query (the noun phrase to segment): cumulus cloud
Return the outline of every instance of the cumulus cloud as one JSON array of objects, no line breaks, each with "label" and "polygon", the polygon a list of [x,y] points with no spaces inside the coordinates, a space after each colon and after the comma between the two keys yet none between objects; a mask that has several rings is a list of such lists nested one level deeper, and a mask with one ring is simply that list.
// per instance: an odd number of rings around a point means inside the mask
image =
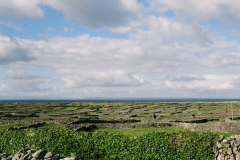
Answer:
[{"label": "cumulus cloud", "polygon": [[3,65],[8,64],[12,62],[20,61],[24,62],[28,62],[36,59],[36,58],[32,56],[30,52],[25,48],[23,48],[20,44],[19,46],[18,40],[20,39],[13,38],[7,37],[9,36],[0,35],[0,65]]},{"label": "cumulus cloud", "polygon": [[[48,40],[50,41],[18,40],[19,45],[23,48],[28,48],[37,60],[33,62],[28,62],[29,65],[35,65],[54,69],[57,74],[61,75],[60,78],[65,84],[67,88],[88,87],[126,87],[131,88],[129,94],[134,92],[136,86],[140,87],[145,86],[147,90],[152,87],[154,91],[158,86],[163,89],[171,88],[172,90],[179,89],[200,89],[202,86],[205,90],[231,88],[230,81],[222,82],[217,85],[214,80],[205,80],[208,78],[205,75],[213,72],[218,73],[227,73],[232,70],[232,64],[223,71],[222,69],[223,65],[221,62],[226,59],[228,54],[219,51],[238,44],[235,42],[229,42],[217,37],[212,37],[207,34],[208,39],[212,40],[211,44],[200,44],[188,41],[176,41],[164,40],[165,33],[161,33],[154,27],[149,27],[149,29],[134,33],[128,40],[96,37],[91,37],[87,34],[69,38],[65,37],[55,37]],[[168,77],[166,82],[154,83],[154,81],[148,80],[167,72],[180,74],[183,73],[196,74],[196,71],[204,75],[204,77],[198,76],[192,76]],[[166,29],[176,23],[180,26],[185,26],[179,22],[169,21],[172,23],[162,23],[162,21],[156,21],[156,26],[166,25]],[[175,32],[181,34],[182,29],[185,27],[175,27]],[[169,34],[169,38],[176,36],[169,31],[166,35]],[[148,39],[141,38],[142,35],[147,35]],[[199,26],[185,24],[194,28]],[[195,34],[188,34],[189,38]],[[153,35],[152,39],[150,35]]]},{"label": "cumulus cloud", "polygon": [[201,78],[200,80],[196,79],[191,81],[184,79],[184,81],[177,79],[177,81],[165,81],[166,86],[170,89],[170,88],[173,89],[173,88],[178,89],[196,89],[201,91],[208,90],[224,90],[231,89],[235,88],[231,84],[232,80],[235,79],[236,76],[216,75],[205,75],[204,78],[205,76],[204,82]]},{"label": "cumulus cloud", "polygon": [[7,78],[12,79],[35,79],[40,77],[32,73],[26,73],[23,71],[16,70],[16,71],[9,69],[11,70],[7,70],[6,73],[5,72]]},{"label": "cumulus cloud", "polygon": [[176,82],[189,82],[199,80],[197,81],[206,80],[204,77],[205,76],[195,76],[183,75],[179,77],[175,76],[168,75],[168,77],[167,75],[164,79],[165,81]]},{"label": "cumulus cloud", "polygon": [[131,38],[144,40],[151,41],[158,41],[160,45],[166,45],[166,43],[183,42],[191,43],[195,43],[201,45],[207,45],[212,44],[213,40],[208,30],[200,26],[201,25],[186,22],[174,20],[163,17],[157,17],[152,15],[147,17],[142,20],[142,23],[146,25],[145,27],[136,29],[134,33],[130,35]]},{"label": "cumulus cloud", "polygon": [[40,18],[44,16],[44,12],[43,11],[39,6],[40,3],[41,5],[41,0],[26,0],[22,1],[16,0],[0,0],[0,14],[6,14],[10,16],[20,16],[32,18]]},{"label": "cumulus cloud", "polygon": [[[1,35],[0,38],[0,64],[7,66],[9,69],[12,64],[35,66],[42,68],[47,68],[59,76],[57,77],[51,77],[51,80],[45,79],[34,74],[25,72],[18,70],[6,70],[7,80],[0,83],[6,85],[0,87],[3,89],[8,87],[8,93],[27,92],[26,94],[33,95],[69,96],[79,98],[85,95],[96,96],[132,96],[172,96],[179,95],[190,96],[213,93],[225,95],[222,91],[226,91],[233,90],[237,92],[239,63],[239,54],[234,52],[226,52],[228,48],[239,46],[239,42],[227,40],[226,38],[215,35],[205,27],[193,22],[187,22],[181,19],[171,19],[164,17],[153,15],[138,16],[142,6],[135,0],[103,1],[91,0],[87,1],[79,0],[73,0],[70,2],[62,0],[41,1],[41,2],[63,12],[68,19],[75,19],[83,25],[93,28],[108,28],[111,32],[126,33],[130,33],[128,39],[117,39],[111,38],[91,37],[87,34],[79,35],[75,37],[57,37],[49,38],[48,41],[27,39],[13,38]],[[172,2],[181,3],[177,1],[170,2],[158,0],[153,3],[165,12],[168,8],[180,14],[187,14],[192,12],[197,15],[197,18],[208,19],[208,8],[205,16],[200,14],[201,10],[196,11],[189,9],[185,11],[181,10],[188,5],[176,5]],[[194,8],[198,1],[182,1],[190,4]],[[219,2],[215,1],[208,7],[215,6]],[[71,31],[66,26],[62,31]],[[219,13],[213,9],[212,12]],[[163,75],[174,75],[165,77]],[[218,14],[213,14],[213,16],[218,16]],[[159,4],[165,4],[160,7]],[[54,28],[48,28],[49,31]]]},{"label": "cumulus cloud", "polygon": [[62,11],[68,19],[75,19],[83,25],[92,28],[117,27],[127,25],[130,20],[134,20],[137,19],[138,15],[137,14],[140,10],[140,6],[137,1],[138,0],[119,0],[115,1],[109,0],[73,0],[69,1],[63,0],[55,0],[47,1],[49,0],[44,0],[43,3],[50,6],[55,9]]},{"label": "cumulus cloud", "polygon": [[66,86],[69,87],[78,87],[95,86],[114,87],[119,87],[136,86],[143,85],[147,83],[141,78],[137,76],[124,74],[125,73],[117,72],[106,72],[96,73],[98,72],[92,73],[88,73],[80,75],[76,75],[68,76],[62,78],[65,83],[66,81]]},{"label": "cumulus cloud", "polygon": [[180,0],[182,1],[174,0],[169,1],[161,0],[152,0],[152,7],[156,10],[162,13],[167,11],[170,10],[177,14],[184,14],[187,16],[193,17],[199,19],[207,19],[216,18],[220,20],[221,22],[226,23],[239,23],[240,19],[240,12],[238,8],[239,4],[240,6],[240,1],[230,0],[211,0],[213,1],[203,0],[200,1],[196,0]]}]

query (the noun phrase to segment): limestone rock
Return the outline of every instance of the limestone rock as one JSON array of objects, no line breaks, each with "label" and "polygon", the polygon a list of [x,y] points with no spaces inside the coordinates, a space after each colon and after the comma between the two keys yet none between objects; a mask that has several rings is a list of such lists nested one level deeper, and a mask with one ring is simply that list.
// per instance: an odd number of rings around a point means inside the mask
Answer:
[{"label": "limestone rock", "polygon": [[240,141],[236,141],[235,144],[235,146],[238,146],[236,147],[240,146]]},{"label": "limestone rock", "polygon": [[0,157],[4,157],[8,155],[5,153],[0,153]]},{"label": "limestone rock", "polygon": [[227,141],[229,140],[225,139],[221,142],[224,143],[225,143],[225,144],[229,142]]},{"label": "limestone rock", "polygon": [[17,160],[21,158],[21,157],[25,155],[22,153],[23,149],[20,150],[20,151],[13,156],[12,160]]},{"label": "limestone rock", "polygon": [[235,140],[231,140],[233,141],[230,141],[231,146],[234,147],[235,147]]},{"label": "limestone rock", "polygon": [[233,148],[233,152],[234,154],[238,154],[237,147],[236,146]]},{"label": "limestone rock", "polygon": [[230,146],[230,144],[224,144],[224,148],[229,148]]},{"label": "limestone rock", "polygon": [[57,154],[53,156],[52,160],[59,160],[60,158],[60,156],[61,155]]},{"label": "limestone rock", "polygon": [[218,151],[217,151],[214,156],[216,159],[218,157],[219,153]]},{"label": "limestone rock", "polygon": [[225,156],[223,154],[219,154],[218,158],[216,159],[219,160],[225,160]]},{"label": "limestone rock", "polygon": [[47,152],[45,156],[44,155],[44,159],[52,158],[54,156],[52,152]]},{"label": "limestone rock", "polygon": [[28,154],[33,153],[36,151],[32,149],[28,150],[27,153],[30,153]]},{"label": "limestone rock", "polygon": [[235,140],[235,136],[232,135],[230,138],[232,139],[230,140]]},{"label": "limestone rock", "polygon": [[227,148],[223,148],[222,150],[222,154],[225,155],[227,154]]},{"label": "limestone rock", "polygon": [[236,140],[239,141],[240,141],[240,135],[235,135]]},{"label": "limestone rock", "polygon": [[228,148],[227,150],[227,154],[230,155],[232,154],[232,148]]},{"label": "limestone rock", "polygon": [[235,159],[234,155],[230,155],[230,156],[229,160],[235,160]]},{"label": "limestone rock", "polygon": [[236,156],[236,160],[240,160],[240,154],[239,152]]},{"label": "limestone rock", "polygon": [[230,155],[226,155],[224,159],[224,160],[228,160],[230,157]]},{"label": "limestone rock", "polygon": [[222,141],[224,139],[224,135],[220,135],[219,137],[219,141]]},{"label": "limestone rock", "polygon": [[222,146],[218,141],[217,144],[216,144],[219,149],[223,147]]},{"label": "limestone rock", "polygon": [[41,159],[44,155],[44,153],[41,149],[39,150],[38,150],[34,153],[32,155],[33,158]]},{"label": "limestone rock", "polygon": [[26,160],[31,159],[32,155],[31,157],[30,153],[27,153],[27,154],[20,158],[19,160]]},{"label": "limestone rock", "polygon": [[223,150],[221,149],[220,148],[219,153],[223,153]]}]

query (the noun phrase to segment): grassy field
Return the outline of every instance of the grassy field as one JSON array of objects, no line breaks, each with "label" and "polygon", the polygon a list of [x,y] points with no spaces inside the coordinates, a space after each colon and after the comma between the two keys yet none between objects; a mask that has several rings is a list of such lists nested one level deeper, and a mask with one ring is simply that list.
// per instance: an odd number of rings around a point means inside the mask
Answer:
[{"label": "grassy field", "polygon": [[[205,133],[202,131],[191,131],[187,129],[185,129],[181,127],[154,127],[150,128],[99,128],[91,132],[104,131],[115,134],[122,134],[126,136],[133,137],[138,137],[148,133],[157,132],[175,133],[189,132],[193,132],[199,134]],[[226,133],[213,132],[214,134],[223,135],[226,137],[228,137],[234,135],[240,135],[240,130],[236,131],[234,131]]]}]

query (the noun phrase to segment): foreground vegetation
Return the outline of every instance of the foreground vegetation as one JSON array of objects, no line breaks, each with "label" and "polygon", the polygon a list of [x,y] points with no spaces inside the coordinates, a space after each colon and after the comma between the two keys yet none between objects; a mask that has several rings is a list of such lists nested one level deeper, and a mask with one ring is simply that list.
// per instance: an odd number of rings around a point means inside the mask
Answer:
[{"label": "foreground vegetation", "polygon": [[[177,103],[169,102],[158,102],[154,103],[150,102],[146,103],[130,102],[123,103],[113,102],[109,103],[81,102],[74,102],[70,103],[58,102],[44,103],[12,103],[0,104],[0,146],[0,150],[8,154],[14,154],[22,148],[25,150],[32,149],[41,149],[45,151],[50,151],[63,157],[69,156],[72,152],[82,159],[165,159],[169,160],[174,159],[212,159],[214,155],[213,149],[216,145],[217,138],[221,135],[228,137],[232,135],[239,135],[240,131],[236,131],[225,133],[199,132],[195,132],[179,127],[163,127],[141,128],[102,128],[96,124],[103,121],[113,123],[141,124],[158,122],[163,123],[170,121],[189,121],[189,123],[196,123],[192,120],[210,119],[202,123],[210,123],[225,122],[225,118],[233,115],[234,120],[240,120],[240,102],[231,102],[233,103],[231,108],[230,102],[181,102]],[[79,132],[68,129],[61,129],[55,130],[51,127],[59,127],[70,123],[74,121],[78,121],[87,126],[90,120],[95,127],[88,130]],[[48,122],[35,129],[15,130],[11,130],[7,132],[1,132],[14,127],[21,127],[44,122]],[[232,107],[233,112],[229,112]]]},{"label": "foreground vegetation", "polygon": [[22,131],[17,130],[5,132],[0,134],[0,150],[9,154],[13,154],[22,148],[29,149],[29,148],[40,149],[47,151],[51,151],[54,153],[60,153],[60,156],[66,157],[73,153],[82,159],[169,159],[212,159],[213,155],[213,147],[215,144],[219,134],[208,132],[202,132],[201,134],[194,132],[173,132],[169,133],[165,132],[155,132],[147,133],[137,137],[131,137],[120,134],[109,133],[104,131],[90,132],[79,132],[66,129],[53,130],[37,129],[39,130],[32,129],[20,130]]}]

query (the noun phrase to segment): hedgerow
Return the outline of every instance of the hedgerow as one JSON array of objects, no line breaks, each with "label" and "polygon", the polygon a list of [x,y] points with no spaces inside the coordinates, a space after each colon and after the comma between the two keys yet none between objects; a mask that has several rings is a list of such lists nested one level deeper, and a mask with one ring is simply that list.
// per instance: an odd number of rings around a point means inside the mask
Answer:
[{"label": "hedgerow", "polygon": [[24,130],[11,130],[4,133],[0,133],[0,150],[4,152],[12,155],[19,151],[21,148],[28,149],[41,149],[46,151],[50,151],[56,154],[59,153],[63,157],[68,157],[72,152],[82,159],[165,159],[169,160],[174,159],[213,159],[213,146],[214,146],[219,135],[209,132],[205,132],[201,134],[198,134],[194,132],[169,133],[161,132],[157,132],[149,133],[139,137],[129,137],[119,134],[113,134],[106,132],[99,132],[91,133],[74,131],[67,129],[52,130],[38,129],[39,130],[31,129]]}]

